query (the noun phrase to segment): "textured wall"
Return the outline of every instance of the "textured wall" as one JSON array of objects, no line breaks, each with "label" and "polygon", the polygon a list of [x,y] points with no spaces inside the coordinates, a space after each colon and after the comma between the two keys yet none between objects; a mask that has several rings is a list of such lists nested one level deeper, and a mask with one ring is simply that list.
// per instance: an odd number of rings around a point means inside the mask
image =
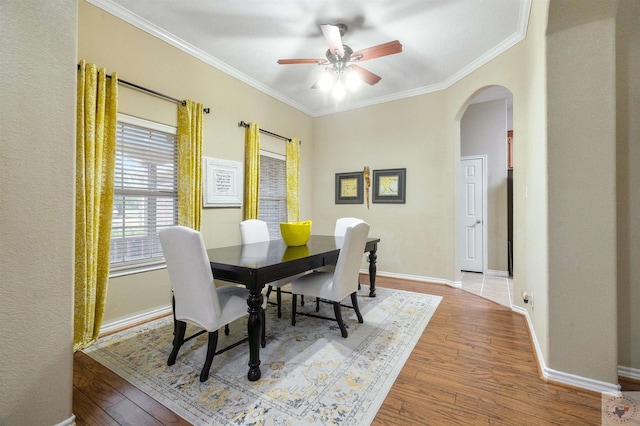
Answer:
[{"label": "textured wall", "polygon": [[[616,138],[615,29],[615,2],[579,2],[581,9],[567,8],[567,2],[553,0],[550,4],[547,43],[547,69],[548,123],[547,132],[549,195],[548,204],[549,226],[549,321],[552,326],[549,331],[550,353],[547,365],[553,369],[610,383],[617,383],[616,216]],[[576,362],[576,354],[582,354],[580,362]]]},{"label": "textured wall", "polygon": [[0,147],[0,324],[0,374],[2,390],[0,400],[0,425],[51,425],[67,421],[72,417],[73,244],[75,137],[75,110],[77,2],[73,0],[46,2],[35,0],[10,0],[0,3],[1,101],[0,128],[2,132]]},{"label": "textured wall", "polygon": [[618,273],[618,327],[619,363],[623,368],[628,367],[634,370],[624,372],[626,376],[640,378],[640,298],[640,192],[637,187],[640,180],[640,103],[640,25],[640,2],[633,0],[621,0],[619,4],[616,23],[616,46],[617,108],[616,114],[617,130],[617,179]]}]

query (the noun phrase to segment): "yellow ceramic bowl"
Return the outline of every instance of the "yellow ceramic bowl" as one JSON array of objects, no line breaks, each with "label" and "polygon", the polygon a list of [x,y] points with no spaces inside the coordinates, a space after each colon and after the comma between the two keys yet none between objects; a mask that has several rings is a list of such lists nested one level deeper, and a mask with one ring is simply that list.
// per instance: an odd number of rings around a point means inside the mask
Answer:
[{"label": "yellow ceramic bowl", "polygon": [[281,234],[284,240],[287,245],[293,247],[306,245],[309,239],[311,232],[311,228],[312,220],[292,223],[291,222],[285,223],[280,223]]}]

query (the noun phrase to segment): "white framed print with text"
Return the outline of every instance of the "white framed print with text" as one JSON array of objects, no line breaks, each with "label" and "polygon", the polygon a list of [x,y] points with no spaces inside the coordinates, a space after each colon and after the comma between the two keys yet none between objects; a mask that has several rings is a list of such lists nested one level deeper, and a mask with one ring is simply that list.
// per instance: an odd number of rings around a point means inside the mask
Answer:
[{"label": "white framed print with text", "polygon": [[243,196],[243,164],[240,162],[209,157],[203,157],[204,178],[203,199],[203,207],[241,207]]}]

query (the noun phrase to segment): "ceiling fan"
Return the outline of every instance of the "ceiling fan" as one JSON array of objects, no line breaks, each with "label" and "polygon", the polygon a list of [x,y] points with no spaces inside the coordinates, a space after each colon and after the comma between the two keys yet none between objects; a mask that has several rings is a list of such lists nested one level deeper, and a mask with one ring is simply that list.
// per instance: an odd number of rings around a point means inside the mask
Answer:
[{"label": "ceiling fan", "polygon": [[350,88],[356,86],[361,80],[370,85],[376,84],[382,79],[378,75],[361,67],[356,63],[402,52],[402,45],[396,40],[371,47],[354,52],[350,47],[342,43],[342,38],[348,29],[347,25],[340,23],[336,24],[324,24],[320,27],[329,47],[326,53],[326,58],[314,59],[279,59],[278,64],[316,64],[320,66],[326,66],[324,74],[313,84],[312,88],[333,89],[334,96],[341,98],[346,93],[345,84]]}]

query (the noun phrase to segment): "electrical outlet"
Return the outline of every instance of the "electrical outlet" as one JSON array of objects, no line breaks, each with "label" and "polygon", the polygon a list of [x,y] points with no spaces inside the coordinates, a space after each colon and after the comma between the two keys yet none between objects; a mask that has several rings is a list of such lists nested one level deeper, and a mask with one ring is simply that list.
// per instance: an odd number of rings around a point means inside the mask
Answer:
[{"label": "electrical outlet", "polygon": [[529,292],[524,291],[523,290],[521,295],[524,303],[529,305],[533,310],[533,292]]}]

